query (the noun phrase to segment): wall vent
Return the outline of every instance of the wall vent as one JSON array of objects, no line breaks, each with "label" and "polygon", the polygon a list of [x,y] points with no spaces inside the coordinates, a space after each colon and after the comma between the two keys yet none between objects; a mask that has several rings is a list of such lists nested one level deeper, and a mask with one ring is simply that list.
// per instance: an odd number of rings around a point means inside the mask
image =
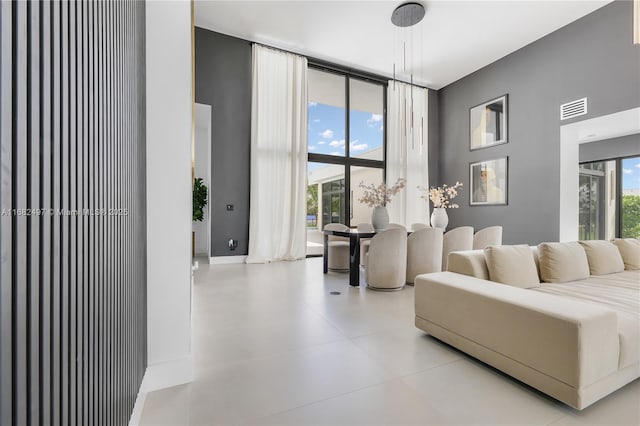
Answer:
[{"label": "wall vent", "polygon": [[560,107],[560,119],[563,120],[587,114],[587,97],[580,99],[563,104]]}]

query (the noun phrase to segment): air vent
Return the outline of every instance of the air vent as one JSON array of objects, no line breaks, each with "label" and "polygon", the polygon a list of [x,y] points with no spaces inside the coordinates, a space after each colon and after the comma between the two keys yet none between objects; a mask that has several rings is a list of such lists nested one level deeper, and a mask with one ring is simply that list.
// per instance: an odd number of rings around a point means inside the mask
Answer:
[{"label": "air vent", "polygon": [[560,105],[560,119],[563,120],[587,114],[587,98],[584,98],[577,100]]}]

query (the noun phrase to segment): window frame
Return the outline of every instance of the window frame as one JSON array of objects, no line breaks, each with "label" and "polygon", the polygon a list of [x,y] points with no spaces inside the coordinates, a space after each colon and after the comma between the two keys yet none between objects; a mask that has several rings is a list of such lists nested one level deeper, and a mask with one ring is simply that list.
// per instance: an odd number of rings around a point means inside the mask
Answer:
[{"label": "window frame", "polygon": [[622,232],[622,209],[623,173],[622,166],[623,160],[640,157],[640,155],[626,155],[628,156],[612,157],[589,161],[579,162],[579,167],[587,164],[611,161],[615,161],[616,167],[615,175],[616,177],[616,187],[615,185],[616,194],[615,207],[616,205],[615,220],[615,238],[621,238]]},{"label": "window frame", "polygon": [[[345,193],[344,214],[346,226],[352,227],[351,220],[352,203],[351,196],[352,191],[351,184],[351,167],[364,167],[382,169],[383,182],[386,182],[387,138],[387,97],[388,81],[383,77],[321,61],[308,59],[308,68],[339,75],[344,78],[345,92],[345,156],[337,156],[307,152],[307,162],[344,165]],[[350,79],[358,80],[381,85],[383,89],[383,139],[382,143],[383,151],[383,160],[376,160],[352,157],[350,152],[351,128],[350,113],[351,109],[350,88]]]}]

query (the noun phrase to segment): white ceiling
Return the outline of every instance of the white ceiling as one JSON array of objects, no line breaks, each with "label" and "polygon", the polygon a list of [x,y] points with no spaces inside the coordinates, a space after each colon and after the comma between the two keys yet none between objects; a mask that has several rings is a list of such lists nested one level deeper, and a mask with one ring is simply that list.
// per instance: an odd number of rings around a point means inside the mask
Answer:
[{"label": "white ceiling", "polygon": [[309,0],[287,1],[227,1],[195,0],[195,24],[200,27],[362,70],[392,77],[394,61],[399,74],[402,61],[403,41],[407,44],[406,59],[409,73],[413,71],[414,81],[435,89],[443,87],[570,23],[610,2],[612,0],[482,1],[422,1],[426,8],[426,16],[419,24],[406,31],[394,26],[390,21],[391,13],[402,1],[327,1]]}]

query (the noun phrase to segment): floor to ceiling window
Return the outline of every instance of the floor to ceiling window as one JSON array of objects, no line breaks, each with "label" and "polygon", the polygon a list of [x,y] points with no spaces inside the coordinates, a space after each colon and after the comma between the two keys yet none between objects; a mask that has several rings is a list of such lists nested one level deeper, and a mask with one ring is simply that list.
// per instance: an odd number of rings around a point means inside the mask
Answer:
[{"label": "floor to ceiling window", "polygon": [[311,65],[308,76],[308,185],[307,200],[308,254],[319,254],[323,227],[329,223],[340,223],[351,226],[370,221],[371,209],[359,203],[360,184],[378,184],[384,181],[385,153],[385,120],[386,86],[385,82],[353,75],[342,71]]},{"label": "floor to ceiling window", "polygon": [[580,164],[579,173],[579,239],[583,240],[602,239],[612,239],[616,237],[640,237],[640,157],[632,157],[585,163]]},{"label": "floor to ceiling window", "polygon": [[620,236],[624,238],[631,237],[636,238],[640,238],[640,156],[629,158],[621,159],[622,183],[622,195],[620,205],[621,214],[620,215]]}]

